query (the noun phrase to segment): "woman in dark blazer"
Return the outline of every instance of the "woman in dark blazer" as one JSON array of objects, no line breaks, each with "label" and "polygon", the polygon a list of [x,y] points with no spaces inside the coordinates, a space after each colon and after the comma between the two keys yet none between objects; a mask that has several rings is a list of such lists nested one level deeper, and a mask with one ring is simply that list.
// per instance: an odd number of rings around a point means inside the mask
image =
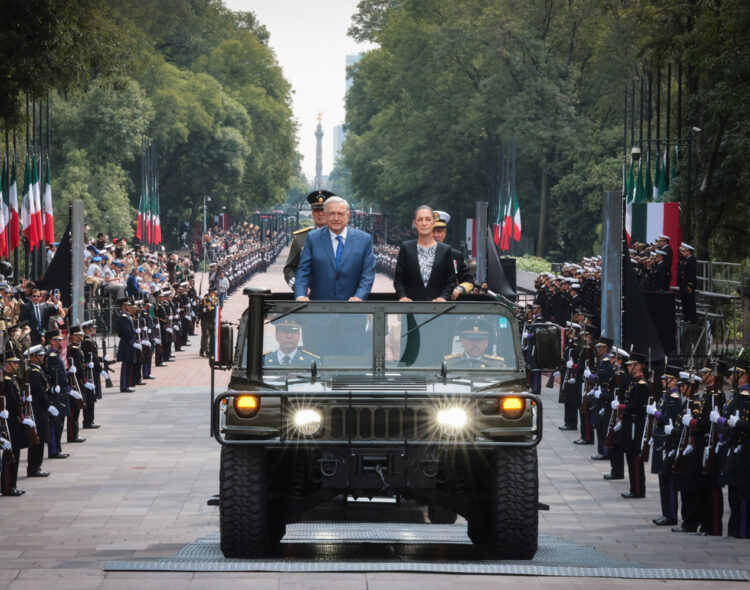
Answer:
[{"label": "woman in dark blazer", "polygon": [[433,210],[424,204],[415,211],[414,223],[418,236],[416,240],[407,240],[402,243],[398,254],[394,279],[394,285],[399,301],[445,301],[450,297],[456,282],[451,249],[448,245],[435,241],[432,234],[435,223]]}]

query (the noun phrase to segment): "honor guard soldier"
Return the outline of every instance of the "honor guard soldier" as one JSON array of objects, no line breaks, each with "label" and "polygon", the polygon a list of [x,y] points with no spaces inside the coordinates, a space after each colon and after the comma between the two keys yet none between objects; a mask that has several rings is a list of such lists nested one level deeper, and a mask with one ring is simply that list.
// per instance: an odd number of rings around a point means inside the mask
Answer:
[{"label": "honor guard soldier", "polygon": [[581,332],[582,346],[577,363],[575,373],[577,393],[579,397],[579,413],[581,417],[581,437],[573,443],[579,445],[594,445],[594,431],[591,418],[591,398],[586,394],[593,389],[593,384],[589,379],[591,371],[596,365],[597,359],[594,346],[599,334],[598,326],[587,324]]},{"label": "honor guard soldier", "polygon": [[152,369],[155,347],[156,346],[154,334],[154,321],[150,314],[151,303],[144,300],[143,307],[143,314],[141,322],[141,344],[143,347],[143,353],[142,378],[145,380],[152,380],[156,378],[152,374]]},{"label": "honor guard soldier", "polygon": [[[83,429],[96,429],[101,426],[96,424],[94,418],[94,408],[97,401],[102,398],[101,389],[101,370],[100,359],[98,353],[98,348],[94,340],[95,326],[94,320],[89,320],[80,324],[83,334],[83,338],[81,344],[81,350],[84,362],[84,369],[85,381],[84,386],[88,393],[86,406],[83,411]],[[91,398],[91,403],[87,400]]]},{"label": "honor guard soldier", "polygon": [[218,297],[216,289],[212,288],[201,300],[198,307],[198,317],[201,327],[200,356],[209,356],[209,352],[211,330],[216,307],[218,304]]},{"label": "honor guard soldier", "polygon": [[680,247],[680,259],[678,263],[677,274],[677,282],[680,292],[680,296],[684,321],[687,323],[697,323],[695,298],[697,263],[694,254],[694,248],[690,245],[683,242]]},{"label": "honor guard soldier", "polygon": [[0,412],[0,427],[2,431],[3,463],[0,490],[3,496],[20,496],[26,492],[17,488],[18,467],[21,449],[28,447],[28,435],[27,430],[33,422],[24,415],[21,394],[16,377],[17,370],[21,359],[15,355],[12,349],[6,349],[5,354],[4,385],[3,394],[5,401],[5,409]]},{"label": "honor guard soldier", "polygon": [[[593,371],[585,370],[584,375],[591,383],[591,388],[588,392],[591,423],[597,438],[597,454],[592,456],[592,460],[608,460],[608,453],[604,446],[611,409],[609,404],[612,400],[612,387],[615,374],[610,355],[610,350],[614,342],[609,338],[601,336],[595,346],[596,355],[595,360],[596,365]],[[605,475],[605,479],[624,479],[624,474],[611,472]]]},{"label": "honor guard soldier", "polygon": [[[451,247],[451,255],[453,262],[453,269],[455,273],[457,283],[453,290],[451,298],[455,300],[462,294],[472,293],[474,286],[474,276],[467,264],[465,259],[461,251]],[[438,242],[444,242],[447,235],[447,227],[451,217],[449,214],[443,211],[433,211],[435,222],[433,230],[433,239]]]},{"label": "honor guard soldier", "polygon": [[315,227],[309,227],[295,231],[293,235],[287,260],[283,270],[284,278],[290,288],[294,288],[296,270],[299,264],[300,256],[306,240],[308,232],[314,229],[318,229],[326,226],[326,215],[324,207],[325,201],[335,194],[327,190],[316,190],[307,195],[307,200],[311,207],[313,223]]},{"label": "honor guard soldier", "polygon": [[582,347],[579,332],[581,328],[580,324],[568,321],[566,332],[564,358],[567,358],[565,370],[560,382],[559,403],[564,404],[564,424],[558,428],[562,430],[577,430],[578,424],[577,420],[580,403],[580,388],[576,379],[577,365]]},{"label": "honor guard soldier", "polygon": [[750,387],[748,376],[750,364],[747,360],[741,358],[736,360],[731,370],[733,389],[723,411],[713,410],[709,419],[720,426],[723,442],[720,460],[722,480],[728,487],[728,500],[730,512],[727,529],[728,537],[750,539]]},{"label": "honor guard soldier", "polygon": [[298,347],[301,334],[301,328],[299,324],[292,320],[282,320],[276,324],[275,329],[276,340],[279,345],[279,349],[264,354],[263,359],[263,365],[271,367],[281,365],[296,365],[309,366],[315,361],[319,361],[320,357]]},{"label": "honor guard soldier", "polygon": [[81,412],[90,403],[95,403],[95,393],[93,383],[87,386],[84,356],[81,347],[83,332],[80,326],[76,325],[69,328],[69,344],[67,348],[69,381],[72,388],[70,394],[76,399],[71,404],[71,411],[68,418],[67,431],[67,443],[83,443],[86,439],[79,436],[79,425],[78,420]]},{"label": "honor guard soldier", "polygon": [[504,358],[499,356],[486,354],[492,326],[485,320],[465,320],[459,328],[459,335],[464,351],[460,353],[450,354],[444,357],[449,368],[497,368],[505,366]]},{"label": "honor guard soldier", "polygon": [[621,443],[627,463],[630,490],[621,494],[624,498],[633,499],[645,497],[646,487],[644,464],[641,455],[641,447],[646,418],[646,409],[650,391],[648,382],[644,373],[647,360],[646,356],[637,352],[632,352],[626,363],[630,378],[617,408],[612,408],[622,416],[618,422],[621,427],[614,426],[621,433]]},{"label": "honor guard soldier", "polygon": [[48,330],[44,336],[49,345],[46,357],[46,367],[47,379],[51,389],[52,408],[57,409],[57,414],[51,409],[49,418],[50,434],[48,458],[53,459],[61,459],[68,458],[68,454],[63,452],[61,443],[65,417],[69,415],[71,399],[68,393],[70,389],[64,364],[61,355],[62,344],[63,338],[58,330]]},{"label": "honor guard soldier", "polygon": [[135,329],[131,315],[131,304],[128,298],[124,297],[117,301],[121,310],[118,316],[118,326],[119,342],[117,354],[117,360],[121,363],[120,386],[120,392],[132,392],[136,391],[131,387],[133,370],[136,360],[136,349],[141,345],[137,343]]},{"label": "honor guard soldier", "polygon": [[676,446],[673,442],[673,433],[675,425],[679,420],[682,404],[679,390],[677,386],[681,368],[675,365],[667,365],[661,378],[663,389],[660,399],[647,406],[647,415],[654,415],[653,437],[654,441],[652,459],[651,472],[659,475],[659,485],[661,509],[662,516],[653,520],[654,524],[661,526],[669,526],[677,524],[677,518],[678,500],[672,470]]},{"label": "honor guard soldier", "polygon": [[44,347],[40,344],[31,347],[25,352],[28,359],[28,391],[32,398],[33,418],[36,425],[36,432],[40,442],[35,445],[30,445],[28,454],[27,477],[48,477],[50,473],[42,469],[45,443],[51,449],[50,419],[59,412],[52,403],[50,388],[43,368],[45,353]]}]

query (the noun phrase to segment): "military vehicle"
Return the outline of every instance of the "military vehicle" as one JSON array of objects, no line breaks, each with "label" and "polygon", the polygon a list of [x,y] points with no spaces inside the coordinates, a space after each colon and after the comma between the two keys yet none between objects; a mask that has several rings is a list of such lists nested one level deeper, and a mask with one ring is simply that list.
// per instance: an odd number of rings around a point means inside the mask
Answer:
[{"label": "military vehicle", "polygon": [[[296,522],[303,512],[338,497],[368,498],[386,496],[414,500],[425,505],[432,523],[453,523],[459,514],[468,521],[468,537],[476,544],[485,545],[495,558],[531,559],[537,550],[539,497],[536,447],[542,438],[542,400],[528,392],[518,324],[510,304],[485,295],[465,296],[454,302],[397,302],[394,296],[373,294],[367,302],[295,301],[290,294],[274,294],[259,288],[245,288],[250,303],[239,324],[229,390],[216,396],[212,406],[212,430],[221,447],[220,484],[220,544],[225,557],[244,558],[268,556],[277,549],[288,524]],[[556,326],[538,325],[535,358],[538,368],[559,363],[559,333]]]}]

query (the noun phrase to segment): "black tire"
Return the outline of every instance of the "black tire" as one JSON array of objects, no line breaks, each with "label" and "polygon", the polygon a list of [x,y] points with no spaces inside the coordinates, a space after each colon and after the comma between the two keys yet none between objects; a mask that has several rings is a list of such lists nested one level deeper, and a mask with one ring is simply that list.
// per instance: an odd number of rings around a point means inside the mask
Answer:
[{"label": "black tire", "polygon": [[220,546],[225,558],[255,558],[267,556],[272,545],[267,512],[267,485],[263,450],[238,446],[223,446],[221,453],[220,480]]},{"label": "black tire", "polygon": [[433,503],[428,503],[428,518],[432,524],[454,524],[457,519],[457,515],[455,512]]},{"label": "black tire", "polygon": [[529,560],[533,558],[538,548],[538,467],[536,447],[530,448],[513,448],[499,449],[496,454],[490,501],[489,519],[486,539],[493,557],[500,559],[516,559]]}]

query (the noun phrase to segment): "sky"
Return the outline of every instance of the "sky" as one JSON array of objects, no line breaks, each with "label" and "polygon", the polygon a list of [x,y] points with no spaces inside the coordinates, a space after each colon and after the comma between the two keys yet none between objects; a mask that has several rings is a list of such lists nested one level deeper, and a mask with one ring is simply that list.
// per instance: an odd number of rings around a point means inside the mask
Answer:
[{"label": "sky", "polygon": [[333,166],[333,127],[345,121],[345,109],[346,55],[360,53],[371,47],[359,44],[347,35],[352,15],[356,12],[358,0],[224,0],[226,6],[232,11],[253,11],[270,33],[269,44],[274,51],[285,76],[292,86],[293,111],[298,124],[298,150],[302,156],[302,170],[311,182],[315,174],[315,133],[318,111],[322,111],[323,142],[322,153],[323,162],[322,173],[327,176]]}]

